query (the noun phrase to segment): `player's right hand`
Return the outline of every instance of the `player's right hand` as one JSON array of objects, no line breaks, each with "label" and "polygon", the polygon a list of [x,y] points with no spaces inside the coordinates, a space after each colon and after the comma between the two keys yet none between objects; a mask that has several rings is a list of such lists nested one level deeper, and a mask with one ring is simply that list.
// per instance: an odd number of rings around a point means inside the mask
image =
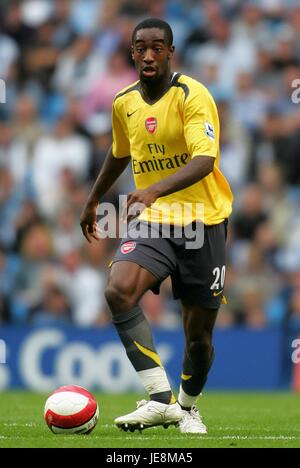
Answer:
[{"label": "player's right hand", "polygon": [[84,208],[81,214],[80,219],[80,223],[83,234],[89,243],[91,243],[92,239],[99,240],[100,238],[100,232],[99,228],[97,224],[97,206],[87,204]]}]

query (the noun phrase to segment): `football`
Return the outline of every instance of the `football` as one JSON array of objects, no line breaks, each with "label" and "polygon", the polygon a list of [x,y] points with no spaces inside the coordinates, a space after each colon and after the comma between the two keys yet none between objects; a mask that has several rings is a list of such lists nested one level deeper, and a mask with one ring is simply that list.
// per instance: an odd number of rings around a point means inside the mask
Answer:
[{"label": "football", "polygon": [[90,392],[83,388],[78,386],[62,386],[54,391],[48,398],[45,404],[44,411],[44,417],[47,424],[51,431],[56,434],[89,434],[95,427],[99,417],[99,410],[97,402],[93,395]]}]

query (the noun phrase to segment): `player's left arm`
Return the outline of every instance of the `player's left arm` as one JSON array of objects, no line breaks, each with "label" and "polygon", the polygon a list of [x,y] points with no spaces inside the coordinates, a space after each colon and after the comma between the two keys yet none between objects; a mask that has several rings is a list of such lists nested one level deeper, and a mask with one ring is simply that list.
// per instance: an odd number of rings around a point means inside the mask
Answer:
[{"label": "player's left arm", "polygon": [[199,157],[194,157],[186,166],[182,168],[176,173],[142,190],[137,190],[128,194],[127,201],[127,212],[130,206],[136,203],[140,203],[148,207],[155,202],[157,198],[172,194],[194,184],[204,178],[212,172],[214,164],[215,158],[209,156],[199,155]]},{"label": "player's left arm", "polygon": [[130,206],[134,204],[139,203],[148,207],[155,202],[157,198],[168,195],[186,188],[198,182],[209,175],[213,170],[216,157],[218,152],[219,140],[219,124],[217,110],[213,100],[209,93],[204,89],[199,93],[195,93],[188,99],[184,106],[183,112],[184,122],[184,135],[189,152],[191,155],[191,161],[185,166],[178,170],[178,172],[154,184],[143,190],[138,190],[129,194],[127,201],[127,213]]}]

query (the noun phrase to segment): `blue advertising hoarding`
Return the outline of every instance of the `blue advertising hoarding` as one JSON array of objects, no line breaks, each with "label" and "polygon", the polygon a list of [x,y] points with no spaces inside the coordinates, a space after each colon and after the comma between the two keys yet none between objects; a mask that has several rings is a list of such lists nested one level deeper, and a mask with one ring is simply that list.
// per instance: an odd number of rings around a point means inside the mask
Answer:
[{"label": "blue advertising hoarding", "polygon": [[[2,345],[2,357],[6,362],[0,365],[0,390],[12,388],[25,388],[35,391],[47,392],[61,385],[74,384],[96,390],[112,393],[120,393],[132,391],[143,391],[139,379],[132,368],[117,334],[112,327],[97,329],[87,329],[51,327],[42,328],[28,327],[2,327],[0,331],[0,341]],[[280,388],[282,368],[282,337],[279,329],[268,329],[257,331],[241,328],[227,330],[216,330],[214,338],[216,358],[207,383],[207,389],[245,389],[270,390]],[[182,330],[164,331],[156,329],[154,332],[157,348],[174,388],[178,388],[180,380],[181,366],[184,344]]]}]

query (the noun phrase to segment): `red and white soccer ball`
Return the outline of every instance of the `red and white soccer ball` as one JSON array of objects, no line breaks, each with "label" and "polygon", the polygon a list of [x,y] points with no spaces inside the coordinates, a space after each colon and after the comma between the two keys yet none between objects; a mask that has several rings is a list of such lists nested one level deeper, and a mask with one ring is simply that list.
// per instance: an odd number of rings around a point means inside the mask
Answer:
[{"label": "red and white soccer ball", "polygon": [[62,386],[54,391],[48,398],[45,404],[44,413],[44,417],[47,424],[51,431],[56,434],[89,434],[95,427],[99,417],[99,410],[97,402],[92,394],[82,387],[76,386]]}]

